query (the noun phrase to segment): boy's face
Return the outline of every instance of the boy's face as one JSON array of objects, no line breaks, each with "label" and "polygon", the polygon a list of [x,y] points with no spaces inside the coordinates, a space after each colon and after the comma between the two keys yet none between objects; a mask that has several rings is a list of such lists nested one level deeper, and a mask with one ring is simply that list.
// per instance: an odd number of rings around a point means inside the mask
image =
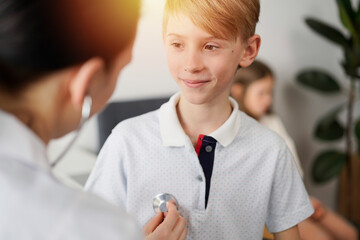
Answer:
[{"label": "boy's face", "polygon": [[215,37],[193,24],[191,20],[187,17],[180,14],[176,16],[170,16],[164,36],[164,41],[169,68],[172,75],[182,90],[182,94],[187,100],[193,104],[215,103],[215,101],[227,99],[229,95],[232,82],[235,72],[242,59],[246,45],[239,39],[228,40],[220,39]]}]

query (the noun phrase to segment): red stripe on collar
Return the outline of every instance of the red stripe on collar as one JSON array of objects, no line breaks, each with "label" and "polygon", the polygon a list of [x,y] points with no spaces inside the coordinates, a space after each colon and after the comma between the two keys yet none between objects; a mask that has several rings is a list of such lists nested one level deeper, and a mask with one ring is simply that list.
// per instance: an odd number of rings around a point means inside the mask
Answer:
[{"label": "red stripe on collar", "polygon": [[195,150],[197,154],[198,156],[202,145],[202,140],[203,142],[204,135],[200,134],[198,138],[197,144]]}]

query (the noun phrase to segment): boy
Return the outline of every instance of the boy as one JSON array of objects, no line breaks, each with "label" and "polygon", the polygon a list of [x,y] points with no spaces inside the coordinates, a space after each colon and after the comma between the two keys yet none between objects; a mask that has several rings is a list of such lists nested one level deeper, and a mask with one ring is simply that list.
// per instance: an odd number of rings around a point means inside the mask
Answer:
[{"label": "boy", "polygon": [[260,44],[260,37],[254,34],[260,8],[258,0],[209,0],[205,1],[185,0],[168,0],[165,7],[163,25],[163,38],[171,74],[180,87],[181,92],[175,95],[158,110],[120,123],[114,130],[101,151],[99,158],[86,186],[87,189],[96,193],[115,204],[123,207],[138,217],[139,222],[143,225],[153,216],[152,200],[155,195],[168,192],[176,197],[180,205],[180,211],[188,223],[188,239],[261,239],[264,223],[275,234],[277,239],[299,239],[297,224],[311,215],[313,211],[299,174],[284,143],[278,136],[262,127],[257,122],[238,110],[238,104],[229,95],[234,75],[238,66],[248,67],[256,57]]}]

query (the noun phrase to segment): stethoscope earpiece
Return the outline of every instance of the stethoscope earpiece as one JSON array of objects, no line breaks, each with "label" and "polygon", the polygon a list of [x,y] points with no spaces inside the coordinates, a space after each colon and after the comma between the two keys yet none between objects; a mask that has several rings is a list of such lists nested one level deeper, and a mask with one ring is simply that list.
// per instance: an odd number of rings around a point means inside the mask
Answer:
[{"label": "stethoscope earpiece", "polygon": [[91,115],[92,103],[92,99],[90,95],[86,95],[84,99],[82,110],[82,116],[80,124],[80,127],[89,119]]}]

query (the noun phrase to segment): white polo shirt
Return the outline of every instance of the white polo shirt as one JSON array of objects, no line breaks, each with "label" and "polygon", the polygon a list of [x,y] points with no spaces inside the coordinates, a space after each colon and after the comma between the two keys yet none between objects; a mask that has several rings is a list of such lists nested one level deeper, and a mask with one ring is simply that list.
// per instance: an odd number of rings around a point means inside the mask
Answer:
[{"label": "white polo shirt", "polygon": [[92,194],[70,188],[62,184],[53,175],[46,154],[46,146],[30,129],[13,116],[0,110],[0,239],[13,240],[95,240],[103,239],[110,240],[137,240],[142,239],[142,234],[134,219],[125,212]]},{"label": "white polo shirt", "polygon": [[176,106],[180,94],[176,94],[158,110],[121,122],[112,132],[101,151],[96,164],[86,185],[86,189],[96,193],[115,204],[125,208],[129,212],[137,216],[139,222],[143,225],[155,215],[152,205],[153,197],[160,193],[171,193],[176,197],[180,205],[180,212],[188,221],[188,239],[247,239],[261,239],[265,222],[271,232],[283,231],[295,225],[308,217],[314,212],[300,176],[293,161],[292,157],[283,140],[277,135],[238,110],[236,102],[231,98],[230,101],[234,110],[228,120],[210,136],[216,139],[215,157],[209,198],[207,208],[205,208],[205,187],[204,174],[196,152],[189,138],[184,132],[179,122],[176,112]]}]

